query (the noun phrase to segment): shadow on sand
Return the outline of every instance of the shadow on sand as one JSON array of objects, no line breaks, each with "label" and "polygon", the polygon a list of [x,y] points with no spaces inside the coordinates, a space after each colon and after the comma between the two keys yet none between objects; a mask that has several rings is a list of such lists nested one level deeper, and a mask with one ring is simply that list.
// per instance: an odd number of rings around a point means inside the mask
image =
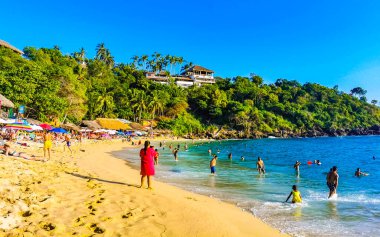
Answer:
[{"label": "shadow on sand", "polygon": [[114,181],[108,180],[103,179],[89,176],[83,175],[76,173],[69,172],[65,172],[66,174],[70,174],[70,175],[84,179],[91,180],[96,180],[102,182],[110,183],[113,184],[126,185],[126,186],[139,188],[139,185],[129,184],[127,183]]}]

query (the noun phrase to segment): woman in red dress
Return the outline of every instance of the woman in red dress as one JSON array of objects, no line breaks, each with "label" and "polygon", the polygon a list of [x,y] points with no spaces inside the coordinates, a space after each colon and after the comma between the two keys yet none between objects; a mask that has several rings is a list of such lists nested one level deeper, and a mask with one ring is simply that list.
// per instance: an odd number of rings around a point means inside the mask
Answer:
[{"label": "woman in red dress", "polygon": [[141,166],[141,173],[140,171],[141,177],[141,189],[143,186],[145,181],[145,177],[147,177],[148,183],[148,189],[152,189],[151,184],[152,183],[151,178],[155,173],[154,164],[154,157],[156,153],[154,149],[150,147],[150,143],[149,141],[145,141],[144,146],[144,148],[140,150]]}]

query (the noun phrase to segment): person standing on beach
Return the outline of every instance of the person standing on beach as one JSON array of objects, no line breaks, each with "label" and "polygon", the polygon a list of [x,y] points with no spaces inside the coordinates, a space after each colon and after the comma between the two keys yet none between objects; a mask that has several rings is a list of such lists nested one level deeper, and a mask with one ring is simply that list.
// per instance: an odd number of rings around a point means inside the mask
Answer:
[{"label": "person standing on beach", "polygon": [[217,155],[214,155],[210,162],[210,164],[211,174],[215,174],[216,170],[215,170],[217,159]]},{"label": "person standing on beach", "polygon": [[260,156],[259,158],[258,156],[258,160],[256,166],[257,164],[257,169],[260,174],[262,173],[265,174],[265,166],[263,161]]},{"label": "person standing on beach", "polygon": [[150,147],[150,142],[145,140],[144,144],[144,148],[140,150],[141,166],[141,172],[140,170],[141,178],[141,183],[140,188],[143,188],[145,181],[145,177],[147,177],[148,189],[152,189],[152,184],[151,175],[152,177],[155,173],[154,164],[154,159],[155,153],[154,149]]},{"label": "person standing on beach", "polygon": [[52,139],[52,136],[50,132],[48,131],[44,134],[43,138],[44,142],[44,148],[43,146],[44,154],[44,161],[46,158],[46,150],[48,153],[48,160],[52,159],[51,158]]},{"label": "person standing on beach", "polygon": [[335,165],[330,172],[327,175],[326,179],[328,188],[329,188],[329,194],[328,198],[329,198],[334,194],[336,194],[336,191],[338,186],[338,182],[339,176],[337,172],[337,168]]}]

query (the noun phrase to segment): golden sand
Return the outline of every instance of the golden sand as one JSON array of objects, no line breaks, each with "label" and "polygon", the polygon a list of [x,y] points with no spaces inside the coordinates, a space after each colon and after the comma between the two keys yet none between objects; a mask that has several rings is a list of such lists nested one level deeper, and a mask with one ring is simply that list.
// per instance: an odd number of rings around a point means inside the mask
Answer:
[{"label": "golden sand", "polygon": [[[208,236],[284,236],[280,232],[233,205],[214,199],[182,190],[164,183],[154,182],[154,190],[150,190],[138,188],[140,181],[139,172],[129,167],[125,161],[112,157],[111,152],[130,147],[127,143],[116,140],[84,145],[81,152],[78,147],[73,147],[75,153],[64,152],[62,147],[53,148],[52,160],[47,162],[32,161],[0,155],[0,236],[152,236],[171,236],[175,237]],[[29,148],[13,147],[17,150],[39,155],[43,154],[41,145]]]}]

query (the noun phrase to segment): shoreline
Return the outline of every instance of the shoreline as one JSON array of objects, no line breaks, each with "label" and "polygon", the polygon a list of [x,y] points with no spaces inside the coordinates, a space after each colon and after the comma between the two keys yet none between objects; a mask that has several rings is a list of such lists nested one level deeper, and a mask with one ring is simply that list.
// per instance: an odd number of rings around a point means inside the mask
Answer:
[{"label": "shoreline", "polygon": [[[218,235],[217,232],[224,236],[288,236],[256,217],[251,213],[237,206],[236,203],[224,201],[186,190],[179,187],[155,180],[153,184],[154,190],[152,191],[143,189],[142,191],[147,192],[148,196],[151,192],[155,195],[162,195],[166,200],[173,199],[173,200],[168,201],[179,202],[178,195],[185,199],[186,205],[190,205],[184,213],[198,215],[197,213],[201,212],[203,218],[209,218],[216,219],[215,214],[219,212],[218,216],[228,216],[232,215],[236,217],[233,230],[229,228],[226,230],[220,230],[221,226],[218,225],[222,223],[212,223],[213,230],[205,229],[205,223],[202,224],[202,230],[197,230],[198,221],[194,226],[192,223],[188,233],[183,233],[183,229],[179,227],[179,232],[169,236],[193,236],[196,230],[196,235],[199,236]],[[113,154],[115,152],[121,152],[127,149],[140,149],[140,147],[127,144],[118,150],[112,150],[110,156],[109,165],[115,166],[113,165],[124,163],[124,170],[128,170],[134,175],[135,185],[139,185],[140,179],[139,170],[132,167],[129,161],[121,159]],[[179,142],[192,141],[188,139],[179,139],[174,142]],[[212,214],[209,212],[210,207],[218,209]],[[164,139],[159,138],[151,139],[154,143]],[[100,171],[95,168],[91,168],[91,171],[95,173]],[[191,217],[185,220],[188,223],[192,222]],[[193,201],[202,203],[192,206]],[[250,229],[253,224],[258,230]],[[229,220],[226,224],[232,224]],[[204,210],[199,209],[202,206]],[[178,223],[172,223],[178,226]],[[186,201],[190,199],[190,203]],[[198,210],[190,210],[194,208]],[[219,219],[225,221],[224,218]],[[224,210],[222,212],[220,208]]]},{"label": "shoreline", "polygon": [[[47,162],[32,161],[0,155],[0,171],[3,177],[0,192],[0,206],[3,206],[0,221],[0,232],[5,236],[16,236],[24,234],[24,236],[65,236],[69,235],[88,236],[95,234],[102,236],[280,236],[289,236],[284,234],[233,204],[190,192],[171,185],[154,180],[154,191],[138,188],[140,177],[138,170],[133,169],[126,161],[113,156],[113,152],[131,148],[132,146],[119,140],[110,141],[96,141],[84,143],[80,150],[77,144],[72,145],[75,152],[71,155],[62,151],[62,146],[53,148],[52,160]],[[42,144],[31,144],[31,147],[14,146],[17,150],[42,155]]]}]

